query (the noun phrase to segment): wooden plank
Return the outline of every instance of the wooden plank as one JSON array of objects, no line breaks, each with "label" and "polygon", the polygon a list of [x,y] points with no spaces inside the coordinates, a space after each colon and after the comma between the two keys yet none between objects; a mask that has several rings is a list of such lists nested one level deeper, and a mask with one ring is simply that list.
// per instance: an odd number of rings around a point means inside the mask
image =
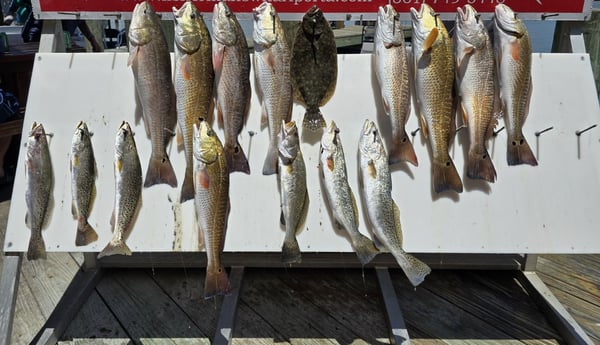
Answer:
[{"label": "wooden plank", "polygon": [[600,285],[600,255],[547,255],[539,257],[537,271],[550,275],[563,276],[566,281],[571,281],[573,285],[585,284],[586,287],[593,288],[590,292],[596,295],[600,295],[599,287]]},{"label": "wooden plank", "polygon": [[573,345],[593,345],[591,340],[560,303],[541,280],[535,272],[523,272],[518,276],[519,280],[532,296],[549,319],[559,331],[567,343]]},{"label": "wooden plank", "polygon": [[146,344],[210,344],[209,337],[201,331],[198,327],[156,283],[148,274],[140,270],[110,270],[97,287],[97,291],[108,307],[120,322],[125,331],[135,343],[142,342]]},{"label": "wooden plank", "polygon": [[394,344],[410,345],[410,340],[403,316],[398,304],[397,297],[393,287],[389,273],[386,267],[376,267],[375,269],[381,290],[382,296],[384,300],[390,333],[390,337],[393,341]]},{"label": "wooden plank", "polygon": [[212,343],[215,345],[226,345],[230,343],[232,337],[240,292],[244,270],[244,267],[240,266],[233,266],[229,275],[230,283],[233,289],[230,295],[226,296],[223,301],[219,318]]},{"label": "wooden plank", "polygon": [[20,270],[22,259],[22,255],[11,255],[4,258],[0,279],[0,345],[6,345],[10,343],[11,334],[16,301],[18,295],[18,291],[20,274]]},{"label": "wooden plank", "polygon": [[24,275],[21,271],[21,282],[19,288],[13,323],[11,340],[10,344],[29,344],[39,329],[44,323],[46,319],[29,286],[24,283]]}]

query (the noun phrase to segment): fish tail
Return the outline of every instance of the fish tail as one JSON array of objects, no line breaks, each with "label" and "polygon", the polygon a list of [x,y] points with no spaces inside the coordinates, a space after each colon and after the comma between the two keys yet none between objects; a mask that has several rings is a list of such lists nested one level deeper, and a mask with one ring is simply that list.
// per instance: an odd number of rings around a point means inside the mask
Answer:
[{"label": "fish tail", "polygon": [[97,240],[98,238],[97,232],[95,230],[88,222],[86,219],[82,218],[78,220],[76,238],[75,242],[77,246],[84,246],[89,244]]},{"label": "fish tail", "polygon": [[44,241],[42,235],[40,231],[32,231],[32,234],[29,243],[27,254],[27,259],[29,260],[46,259],[47,255],[46,254],[46,250]]},{"label": "fish tail", "polygon": [[207,268],[205,281],[204,294],[204,298],[207,299],[211,298],[217,295],[227,295],[231,292],[231,288],[228,276],[222,264],[216,267],[213,265],[208,265]]},{"label": "fish tail", "polygon": [[469,152],[468,156],[467,173],[467,177],[474,179],[482,179],[491,183],[495,182],[496,178],[496,171],[490,156],[484,147],[483,152]]},{"label": "fish tail", "polygon": [[389,155],[388,162],[390,165],[402,162],[403,161],[409,162],[415,166],[418,166],[418,161],[413,145],[410,140],[406,132],[404,131],[401,137],[392,141],[392,145],[389,151]]},{"label": "fish tail", "polygon": [[373,243],[370,239],[365,236],[361,234],[352,244],[354,250],[358,258],[362,265],[365,265],[371,261],[379,252],[375,247]]},{"label": "fish tail", "polygon": [[433,185],[435,193],[440,193],[447,190],[453,190],[460,194],[463,190],[463,187],[461,179],[451,158],[449,156],[445,159],[440,162],[433,162]]},{"label": "fish tail", "polygon": [[304,116],[303,121],[303,127],[308,129],[312,131],[316,131],[321,128],[326,127],[326,123],[324,118],[319,108],[308,108]]},{"label": "fish tail", "polygon": [[290,238],[292,239],[285,239],[282,248],[282,262],[287,264],[296,263],[301,263],[301,254],[299,246],[297,241],[295,237]]},{"label": "fish tail", "polygon": [[144,184],[144,187],[148,187],[152,186],[156,184],[161,184],[165,183],[173,187],[177,187],[177,179],[175,173],[168,156],[165,152],[163,155],[156,155],[152,154],[149,163]]},{"label": "fish tail", "polygon": [[188,200],[194,199],[195,195],[195,191],[193,183],[193,170],[189,165],[187,168],[186,166],[186,171],[184,179],[181,190],[180,198],[180,202],[182,203]]},{"label": "fish tail", "polygon": [[520,135],[510,136],[510,134],[508,138],[507,153],[507,157],[508,165],[513,165],[528,164],[533,166],[537,166],[537,160],[534,155],[527,141],[521,133]]},{"label": "fish tail", "polygon": [[278,161],[278,152],[277,147],[271,146],[269,148],[264,162],[262,174],[265,175],[272,175],[277,173]]},{"label": "fish tail", "polygon": [[394,252],[392,253],[395,258],[409,280],[413,286],[417,286],[422,283],[427,275],[432,272],[429,266],[412,255],[400,250],[400,252]]},{"label": "fish tail", "polygon": [[228,169],[230,173],[237,171],[245,173],[250,175],[250,169],[248,161],[246,156],[240,144],[236,142],[235,146],[225,145],[224,150],[225,155],[227,159]]},{"label": "fish tail", "polygon": [[101,252],[99,253],[97,258],[99,259],[105,256],[117,255],[124,255],[131,256],[132,252],[125,242],[121,240],[111,240]]}]

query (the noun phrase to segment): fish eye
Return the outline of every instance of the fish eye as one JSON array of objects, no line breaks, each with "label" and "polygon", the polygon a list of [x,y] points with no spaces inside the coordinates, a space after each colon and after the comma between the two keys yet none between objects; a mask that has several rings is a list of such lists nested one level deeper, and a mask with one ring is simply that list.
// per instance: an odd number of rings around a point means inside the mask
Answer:
[{"label": "fish eye", "polygon": [[334,133],[339,134],[340,132],[339,128],[336,128],[334,131]]},{"label": "fish eye", "polygon": [[476,15],[475,16],[476,22],[479,23],[480,21],[481,16],[482,15],[478,14]]},{"label": "fish eye", "polygon": [[191,14],[190,15],[191,20],[192,19],[196,19],[196,15],[197,14],[193,13]]}]

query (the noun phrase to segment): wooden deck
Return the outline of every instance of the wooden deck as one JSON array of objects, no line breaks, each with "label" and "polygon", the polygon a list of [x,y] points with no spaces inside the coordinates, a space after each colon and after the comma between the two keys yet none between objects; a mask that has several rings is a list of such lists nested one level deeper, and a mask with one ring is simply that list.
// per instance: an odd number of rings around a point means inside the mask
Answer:
[{"label": "wooden deck", "polygon": [[[389,344],[386,316],[374,269],[246,269],[243,282],[233,338],[234,344]],[[516,273],[508,271],[457,271],[435,270],[421,287],[413,289],[399,269],[391,269],[390,273],[408,329],[412,344],[565,344],[515,278]],[[203,300],[204,269],[109,269],[68,328],[59,344],[209,344],[214,332],[222,300]],[[82,254],[49,253],[48,260],[35,262],[23,261],[11,344],[26,344],[31,341],[58,302],[83,260]],[[538,273],[596,344],[600,344],[600,255],[549,255],[538,258]],[[4,231],[9,202],[0,203],[0,229]]]}]

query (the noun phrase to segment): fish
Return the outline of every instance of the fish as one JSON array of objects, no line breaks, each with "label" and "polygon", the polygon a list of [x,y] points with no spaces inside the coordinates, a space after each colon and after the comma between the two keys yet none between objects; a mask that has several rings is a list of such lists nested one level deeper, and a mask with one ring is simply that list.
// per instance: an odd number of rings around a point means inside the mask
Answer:
[{"label": "fish", "polygon": [[201,118],[198,123],[193,123],[194,145],[194,164],[193,168],[194,178],[196,218],[206,247],[207,261],[204,295],[206,299],[219,295],[228,295],[231,291],[228,275],[222,264],[221,257],[224,247],[226,231],[230,208],[229,193],[229,171],[225,152],[220,140],[208,122]]},{"label": "fish", "polygon": [[525,25],[507,5],[500,4],[495,7],[494,24],[494,46],[496,57],[496,62],[500,92],[500,97],[507,133],[507,159],[508,165],[530,164],[535,167],[538,163],[522,131],[523,125],[528,115],[532,89],[531,66],[531,57],[532,49],[529,35]]},{"label": "fish", "polygon": [[131,66],[133,72],[136,90],[142,108],[144,123],[147,132],[150,136],[152,150],[143,187],[166,183],[172,187],[177,187],[177,179],[168,155],[166,149],[169,142],[174,135],[177,118],[175,95],[172,78],[170,54],[165,36],[160,25],[160,19],[150,4],[145,1],[135,5],[128,34],[129,50],[128,66]]},{"label": "fish", "polygon": [[73,135],[70,161],[72,204],[72,211],[73,215],[77,220],[77,229],[75,241],[76,246],[83,246],[91,243],[97,240],[98,236],[95,230],[88,222],[88,218],[95,191],[96,165],[91,140],[91,135],[85,121],[80,121],[77,126]]},{"label": "fish", "polygon": [[237,171],[250,174],[250,167],[246,156],[238,140],[238,136],[242,130],[248,113],[251,94],[251,90],[249,78],[250,70],[250,57],[245,36],[238,21],[225,2],[218,2],[214,7],[212,23],[213,31],[212,57],[215,74],[215,95],[218,118],[224,129],[225,134],[224,141],[224,150],[230,172]]},{"label": "fish", "polygon": [[272,4],[265,2],[253,10],[254,20],[253,40],[254,44],[254,69],[257,91],[260,96],[262,105],[262,118],[267,121],[269,132],[269,146],[262,170],[263,175],[269,175],[276,174],[278,163],[278,139],[282,121],[290,122],[293,99],[290,69],[291,52],[286,40],[285,33],[278,15]]},{"label": "fish", "polygon": [[455,107],[453,91],[454,77],[454,69],[453,44],[444,25],[439,17],[429,5],[421,4],[420,12],[410,7],[413,31],[412,42],[412,47],[416,111],[420,119],[421,125],[421,131],[429,143],[432,153],[432,181],[433,189],[437,194],[447,190],[453,190],[459,193],[463,190],[462,182],[448,151],[455,134]]},{"label": "fish", "polygon": [[306,168],[300,146],[298,130],[295,121],[290,121],[282,124],[278,149],[278,170],[280,186],[281,208],[281,222],[285,227],[285,236],[282,248],[282,262],[288,264],[301,262],[301,252],[296,237],[299,228],[304,221],[307,213],[309,201],[306,179]]},{"label": "fish", "polygon": [[496,179],[496,171],[490,156],[486,148],[486,141],[492,136],[496,121],[497,94],[494,50],[487,29],[476,10],[468,4],[463,9],[458,6],[457,11],[454,40],[455,39],[456,80],[461,112],[463,117],[463,123],[467,124],[470,140],[467,163],[467,177],[474,179],[481,179],[493,183]]},{"label": "fish", "polygon": [[358,210],[355,198],[352,190],[348,182],[345,157],[340,135],[340,131],[335,122],[331,121],[329,125],[322,135],[320,146],[320,169],[326,198],[335,220],[338,226],[344,228],[350,237],[352,247],[358,257],[360,262],[364,265],[368,263],[379,253],[371,240],[367,237],[361,234],[358,228],[359,218]]},{"label": "fish", "polygon": [[291,65],[291,75],[295,101],[304,105],[306,109],[303,119],[303,127],[315,131],[327,125],[320,110],[331,98],[335,91],[337,80],[337,50],[334,35],[329,23],[320,9],[314,4],[304,15],[293,42]]},{"label": "fish", "polygon": [[181,189],[180,202],[184,202],[193,199],[195,194],[193,182],[193,125],[200,116],[210,122],[213,110],[213,98],[214,72],[212,64],[212,39],[201,15],[193,3],[188,1],[183,4],[179,10],[173,7],[173,12],[175,20],[175,42],[174,57],[175,69],[173,81],[176,97],[177,118],[180,131],[182,135],[184,152],[186,160],[186,166],[185,175]]},{"label": "fish", "polygon": [[125,121],[123,121],[117,132],[115,142],[114,170],[115,180],[115,207],[112,215],[111,222],[113,237],[102,251],[98,254],[98,259],[107,256],[119,254],[122,255],[132,255],[131,251],[125,242],[131,231],[131,227],[138,210],[141,203],[142,181],[142,172],[135,141],[130,125]]},{"label": "fish", "polygon": [[46,248],[42,233],[42,230],[47,219],[47,214],[51,200],[51,195],[53,188],[53,169],[44,127],[41,123],[33,122],[27,141],[25,160],[25,173],[26,193],[25,197],[27,209],[26,222],[31,231],[31,235],[28,247],[27,256],[28,260],[46,259]]},{"label": "fish", "polygon": [[431,270],[429,266],[403,250],[402,244],[403,240],[399,209],[391,195],[392,185],[387,156],[380,134],[374,122],[368,119],[364,122],[359,141],[359,179],[361,187],[362,199],[365,204],[368,218],[372,226],[373,232],[376,238],[394,257],[413,286],[417,286],[422,283]]},{"label": "fish", "polygon": [[405,125],[409,117],[411,109],[411,95],[409,81],[409,68],[404,36],[398,13],[390,4],[383,7],[379,6],[374,41],[374,69],[379,84],[385,112],[390,118],[392,131],[391,146],[389,150],[389,164],[394,164],[405,161],[418,167],[418,160],[411,141],[406,132]]}]

